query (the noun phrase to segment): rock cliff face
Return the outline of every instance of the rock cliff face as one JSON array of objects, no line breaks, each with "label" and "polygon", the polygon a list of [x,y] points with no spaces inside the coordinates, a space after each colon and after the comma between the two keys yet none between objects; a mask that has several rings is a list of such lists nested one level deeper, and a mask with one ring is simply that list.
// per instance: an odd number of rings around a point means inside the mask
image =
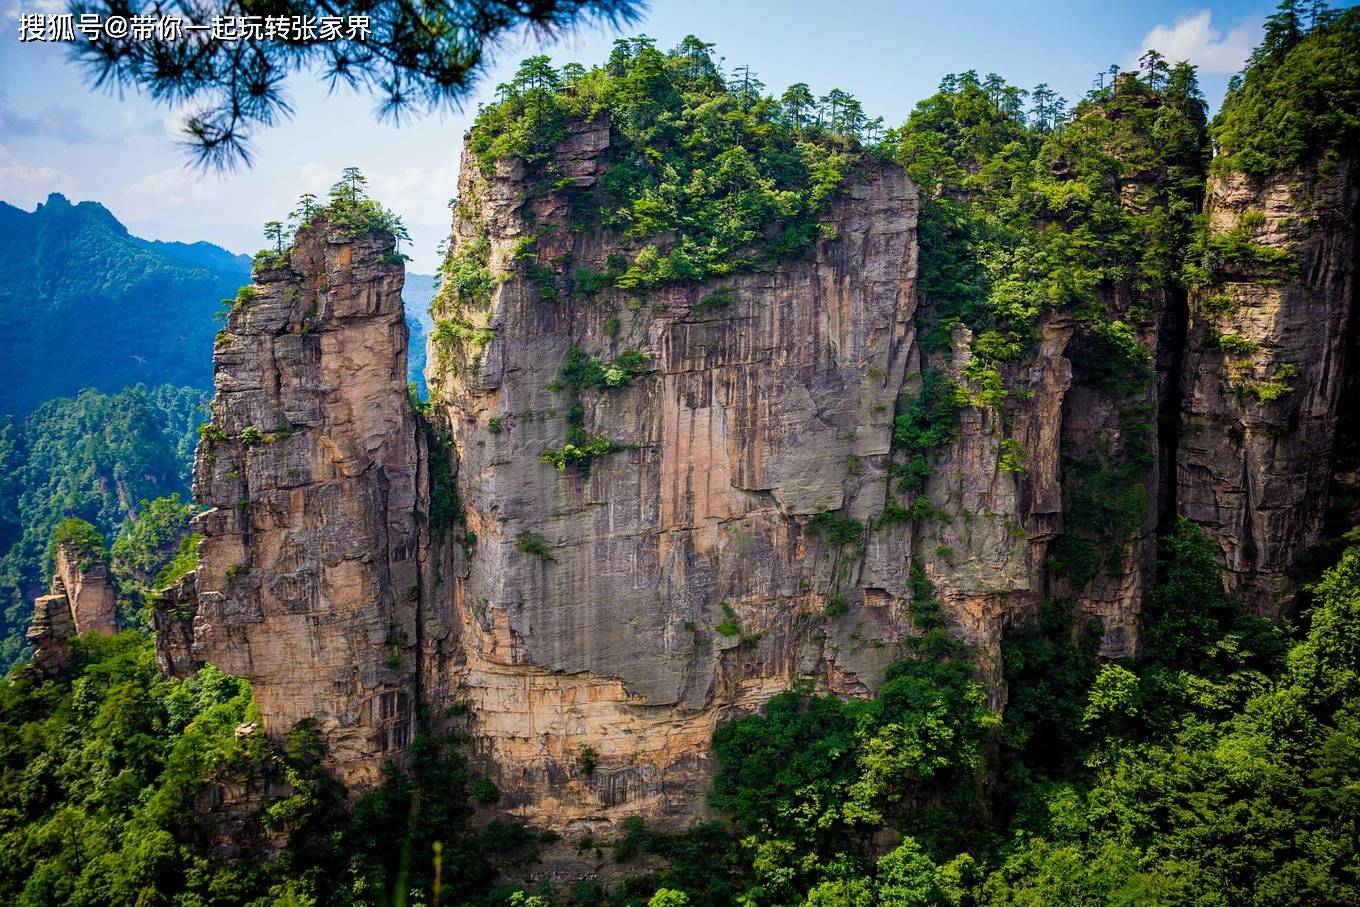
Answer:
[{"label": "rock cliff face", "polygon": [[[940,601],[951,631],[975,646],[996,708],[1005,704],[999,649],[1004,628],[1057,594],[1074,598],[1080,614],[1104,620],[1108,656],[1128,655],[1138,644],[1139,610],[1154,564],[1159,495],[1156,422],[1166,386],[1152,378],[1116,394],[1075,372],[1070,358],[1099,358],[1091,332],[1060,312],[1044,321],[1040,345],[1006,377],[1018,393],[1003,418],[985,406],[963,408],[959,438],[939,453],[925,492],[935,512],[930,519],[884,520],[885,509],[907,505],[890,480],[894,409],[900,395],[920,393],[926,370],[942,370],[968,389],[969,336],[960,328],[952,352],[924,353],[916,327],[931,320],[916,286],[916,189],[898,168],[870,165],[855,173],[829,219],[836,239],[819,243],[811,256],[720,281],[666,288],[642,300],[577,289],[572,270],[606,271],[611,255],[635,255],[638,248],[607,232],[573,229],[603,169],[610,139],[607,128],[581,128],[555,151],[560,187],[543,195],[525,192],[535,178],[516,163],[487,174],[465,154],[454,230],[454,256],[483,265],[498,279],[484,297],[445,293],[435,318],[458,327],[432,342],[430,384],[450,434],[448,459],[475,546],[446,545],[430,558],[423,599],[422,684],[434,703],[463,700],[481,764],[505,794],[501,803],[532,823],[571,828],[643,813],[653,820],[684,820],[700,809],[710,769],[708,741],[718,721],[751,710],[798,678],[847,695],[871,693],[912,628],[915,565]],[[1075,580],[1049,570],[1050,547],[1064,531],[1074,489],[1063,457],[1104,457],[1110,447],[1132,450],[1138,507],[1126,539],[1099,552],[1108,566]],[[1160,357],[1169,298],[1138,299],[1116,286],[1108,308],[1132,322],[1145,346]],[[573,390],[569,361],[616,366],[637,352],[647,363],[632,380]],[[572,426],[610,444],[586,466],[544,463]]]},{"label": "rock cliff face", "polygon": [[70,662],[70,640],[74,633],[69,600],[63,591],[39,597],[35,600],[35,611],[33,620],[26,634],[27,641],[35,648],[33,663],[41,674],[55,675]]},{"label": "rock cliff face", "polygon": [[[471,153],[463,158],[448,284],[437,300],[429,357],[432,404],[418,427],[404,390],[406,335],[390,241],[350,237],[324,221],[301,233],[285,267],[263,273],[233,312],[216,350],[217,397],[196,465],[195,494],[207,505],[200,568],[158,617],[162,666],[177,672],[207,661],[250,679],[271,736],[315,716],[339,777],[356,788],[373,782],[383,761],[402,759],[417,700],[427,703],[436,731],[455,724],[470,735],[474,762],[503,792],[498,806],[535,825],[580,832],[640,814],[662,825],[689,822],[703,809],[714,727],[801,680],[850,696],[874,692],[912,626],[914,596],[937,597],[950,631],[974,646],[995,707],[1004,706],[1001,635],[1049,599],[1072,599],[1078,621],[1099,617],[1109,658],[1138,650],[1141,604],[1154,574],[1156,528],[1179,511],[1208,526],[1223,545],[1229,585],[1269,613],[1288,606],[1291,589],[1282,568],[1318,538],[1353,373],[1356,166],[1257,188],[1231,179],[1214,184],[1210,219],[1227,263],[1218,288],[1186,302],[1172,290],[1105,284],[1103,306],[1151,355],[1145,366],[1112,379],[1100,327],[1059,309],[1041,320],[1037,346],[1005,367],[1005,407],[962,406],[957,438],[932,454],[925,518],[901,519],[909,503],[893,479],[895,409],[940,372],[978,398],[968,373],[972,337],[956,328],[952,350],[927,351],[916,335],[937,303],[917,290],[917,190],[898,167],[861,164],[829,214],[830,233],[808,255],[719,280],[670,286],[638,298],[591,282],[638,245],[584,223],[610,152],[608,127],[579,127],[556,150],[551,187],[515,162],[485,173]],[[1120,196],[1136,207],[1156,174],[1133,174]]]},{"label": "rock cliff face", "polygon": [[414,700],[414,588],[417,583],[415,519],[417,432],[405,390],[407,333],[400,294],[404,271],[388,237],[352,236],[323,219],[300,231],[286,266],[258,274],[256,286],[241,295],[215,348],[216,396],[195,464],[194,496],[212,509],[199,520],[204,535],[197,574],[192,659],[250,679],[268,733],[278,738],[300,719],[314,717],[329,742],[334,766],[344,782],[360,787],[374,781],[384,760],[400,759],[411,733]]},{"label": "rock cliff face", "polygon": [[1227,587],[1263,613],[1273,615],[1289,609],[1297,588],[1287,569],[1320,537],[1336,470],[1348,468],[1337,459],[1340,421],[1360,414],[1355,377],[1357,218],[1360,213],[1360,158],[1352,157],[1254,184],[1239,174],[1211,180],[1208,208],[1210,234],[1220,243],[1218,281],[1193,297],[1184,368],[1183,435],[1177,454],[1177,500],[1181,512],[1210,531],[1222,548]]},{"label": "rock cliff face", "polygon": [[93,631],[108,634],[117,633],[117,603],[116,594],[105,567],[102,563],[88,563],[82,556],[61,546],[56,550],[52,594],[64,594],[69,604],[75,634]]},{"label": "rock cliff face", "polygon": [[[464,156],[454,252],[481,249],[491,272],[505,276],[482,305],[445,297],[437,318],[487,329],[484,344],[431,343],[431,387],[448,423],[459,494],[475,547],[443,546],[444,567],[426,594],[423,664],[431,700],[465,699],[478,752],[506,796],[501,802],[535,823],[559,827],[641,813],[665,819],[701,808],[713,726],[735,710],[749,710],[799,677],[844,693],[875,689],[893,652],[888,643],[906,632],[904,552],[891,570],[871,572],[854,545],[812,522],[824,510],[867,523],[883,510],[894,405],[913,355],[917,193],[900,169],[876,166],[857,173],[830,218],[840,239],[819,244],[810,258],[712,283],[669,288],[641,303],[568,291],[552,302],[542,297],[543,269],[560,262],[604,272],[610,254],[633,251],[616,236],[570,230],[574,204],[589,195],[602,169],[609,131],[582,129],[559,148],[559,164],[573,186],[525,201],[525,173],[515,164],[487,174]],[[561,372],[571,349],[607,365],[636,350],[646,358],[640,374],[625,387],[581,389],[577,401]],[[553,468],[540,455],[563,444],[576,402],[583,429],[620,447],[582,467]],[[537,281],[518,263],[531,243]],[[833,602],[850,611],[833,619],[824,616]]]},{"label": "rock cliff face", "polygon": [[78,552],[59,545],[55,553],[54,573],[49,594],[36,599],[34,619],[25,637],[35,648],[34,662],[41,673],[54,674],[70,662],[70,639],[77,634],[91,631],[110,635],[118,631],[116,594],[103,564],[90,562]]}]

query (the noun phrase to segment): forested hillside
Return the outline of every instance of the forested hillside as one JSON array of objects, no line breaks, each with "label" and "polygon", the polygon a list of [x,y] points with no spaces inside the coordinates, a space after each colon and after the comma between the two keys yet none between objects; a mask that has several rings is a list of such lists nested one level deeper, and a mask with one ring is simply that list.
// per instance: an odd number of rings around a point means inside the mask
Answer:
[{"label": "forested hillside", "polygon": [[102,206],[92,201],[74,205],[55,193],[31,213],[0,202],[0,251],[8,265],[0,276],[0,413],[22,417],[46,400],[93,388],[109,394],[139,383],[209,388],[211,384],[211,349],[219,304],[249,278],[250,262],[205,242],[192,244],[153,242],[134,237]]},{"label": "forested hillside", "polygon": [[24,419],[0,419],[0,593],[4,608],[0,628],[0,664],[9,665],[23,647],[23,633],[31,618],[33,597],[46,590],[52,563],[48,544],[57,525],[66,518],[89,520],[110,542],[119,534],[129,516],[139,512],[143,502],[177,493],[187,502],[192,458],[207,396],[199,390],[162,385],[151,389],[139,386],[109,395],[90,389],[72,398],[58,398],[42,404]]},{"label": "forested hillside", "polygon": [[[875,907],[1088,904],[1320,905],[1354,903],[1360,896],[1355,844],[1360,751],[1360,537],[1314,585],[1304,628],[1291,631],[1245,613],[1223,595],[1206,538],[1186,523],[1166,537],[1144,655],[1119,663],[1099,663],[1091,635],[1073,638],[1061,606],[1006,642],[1012,702],[1000,722],[982,707],[962,649],[937,631],[894,671],[874,701],[849,701],[796,689],[774,699],[762,714],[730,723],[713,740],[720,767],[711,801],[720,819],[681,834],[663,834],[631,821],[616,840],[587,839],[578,846],[629,879],[609,889],[595,881],[522,888],[512,883],[555,838],[496,821],[476,832],[467,825],[471,804],[497,801],[496,786],[471,772],[454,739],[417,738],[412,776],[395,777],[347,813],[340,793],[316,766],[323,747],[308,726],[300,726],[276,749],[257,732],[249,687],[208,666],[188,681],[159,678],[145,631],[80,639],[71,668],[57,679],[15,678],[0,690],[0,896],[15,904],[387,904],[406,887],[459,904]],[[195,824],[207,781],[254,793],[219,806],[218,829],[205,835]]]}]

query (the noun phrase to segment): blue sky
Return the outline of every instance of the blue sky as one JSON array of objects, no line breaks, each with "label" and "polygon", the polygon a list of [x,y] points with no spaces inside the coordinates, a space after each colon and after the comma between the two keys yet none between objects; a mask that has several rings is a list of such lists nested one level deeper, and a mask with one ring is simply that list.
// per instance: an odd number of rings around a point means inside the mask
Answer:
[{"label": "blue sky", "polygon": [[[209,240],[248,253],[263,245],[259,225],[286,212],[301,191],[324,192],[344,165],[358,165],[368,174],[373,194],[404,217],[415,239],[413,270],[431,272],[436,266],[435,247],[448,231],[447,201],[455,191],[458,155],[479,101],[486,99],[523,56],[540,51],[537,42],[520,40],[504,47],[464,111],[419,119],[399,128],[375,122],[370,99],[343,92],[329,96],[319,81],[304,75],[289,83],[296,114],[286,124],[256,135],[254,168],[225,175],[205,175],[189,170],[175,141],[180,112],[160,107],[135,94],[121,98],[87,88],[59,45],[17,43],[18,11],[54,11],[62,0],[0,0],[0,198],[29,209],[51,191],[102,202],[139,235],[160,239]],[[833,3],[796,0],[654,0],[642,23],[629,33],[645,32],[668,48],[689,32],[716,44],[728,67],[747,64],[773,92],[802,80],[820,94],[836,86],[859,96],[868,112],[896,126],[947,72],[993,71],[1026,88],[1045,81],[1070,99],[1086,92],[1095,74],[1115,62],[1130,66],[1146,46],[1155,46],[1173,60],[1188,59],[1199,66],[1206,96],[1213,106],[1254,45],[1273,2],[1089,2],[843,0]],[[617,34],[595,28],[544,49],[559,61],[600,62]]]}]

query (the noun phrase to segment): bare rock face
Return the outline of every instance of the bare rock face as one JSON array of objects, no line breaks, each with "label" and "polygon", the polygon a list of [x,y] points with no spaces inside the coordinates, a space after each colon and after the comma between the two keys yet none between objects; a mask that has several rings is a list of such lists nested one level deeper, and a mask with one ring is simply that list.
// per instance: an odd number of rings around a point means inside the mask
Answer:
[{"label": "bare rock face", "polygon": [[86,632],[113,634],[118,631],[116,595],[104,565],[93,561],[86,555],[59,545],[55,557],[55,567],[49,594],[36,599],[33,621],[26,634],[27,641],[35,647],[34,665],[41,674],[51,675],[57,673],[70,662],[70,640],[76,635]]},{"label": "bare rock face", "polygon": [[277,739],[301,718],[314,717],[330,745],[330,756],[340,780],[358,789],[376,780],[383,761],[400,758],[412,732],[415,627],[409,598],[417,579],[415,532],[416,430],[405,390],[407,332],[400,297],[404,271],[390,236],[352,235],[322,218],[299,232],[286,267],[261,273],[235,306],[214,351],[216,395],[195,463],[194,496],[212,509],[198,521],[205,538],[199,551],[191,663],[208,662],[250,681],[268,733]]},{"label": "bare rock face", "polygon": [[[515,162],[487,173],[465,152],[452,249],[461,274],[484,267],[485,291],[441,296],[428,379],[451,436],[447,458],[475,545],[430,539],[422,599],[422,686],[434,705],[465,704],[476,755],[519,818],[558,829],[592,829],[638,813],[661,823],[687,821],[700,811],[712,768],[709,741],[718,722],[750,711],[800,678],[845,695],[871,695],[913,628],[910,610],[922,577],[940,603],[950,631],[974,647],[995,708],[1006,702],[1000,654],[1005,627],[1058,595],[1075,600],[1079,620],[1102,619],[1108,657],[1137,651],[1142,597],[1152,581],[1160,497],[1157,414],[1174,388],[1152,375],[1130,392],[1074,379],[1073,358],[1100,359],[1089,329],[1061,310],[1045,317],[1039,346],[1005,376],[1015,393],[1003,418],[988,406],[964,406],[958,439],[937,453],[925,491],[933,511],[928,518],[883,520],[887,508],[907,505],[890,480],[894,405],[934,368],[977,395],[966,374],[971,337],[960,327],[951,354],[924,352],[917,340],[917,266],[915,186],[895,166],[867,165],[852,175],[828,218],[836,239],[820,242],[809,257],[717,281],[669,286],[640,298],[589,288],[588,276],[639,249],[609,232],[575,227],[606,162],[609,129],[580,126],[556,151],[557,188],[545,194],[525,190],[536,178]],[[1101,568],[1081,577],[1050,570],[1052,547],[1066,530],[1076,486],[1073,464],[1110,456],[1111,445],[1121,453],[1133,512],[1117,546],[1098,548]],[[1106,302],[1158,361],[1166,358],[1168,297],[1143,298],[1117,285]],[[607,370],[641,354],[640,373],[573,390],[568,357]],[[586,465],[561,456],[571,426],[602,446]]]},{"label": "bare rock face", "polygon": [[58,547],[55,557],[55,571],[52,590],[53,594],[64,593],[68,601],[76,634],[92,631],[107,634],[117,633],[117,598],[106,568],[101,562],[90,562],[87,558],[64,547]]},{"label": "bare rock face", "polygon": [[60,672],[70,661],[70,640],[74,633],[70,604],[66,594],[63,591],[36,598],[34,618],[26,634],[27,641],[35,648],[33,664],[39,673],[50,676]]},{"label": "bare rock face", "polygon": [[1360,158],[1352,157],[1325,166],[1281,175],[1258,185],[1237,174],[1211,181],[1208,207],[1211,233],[1223,244],[1250,244],[1233,256],[1223,255],[1221,280],[1192,299],[1191,324],[1184,357],[1183,437],[1176,455],[1179,511],[1208,530],[1220,545],[1228,588],[1266,615],[1277,615],[1291,606],[1296,589],[1286,569],[1320,537],[1336,464],[1339,420],[1355,418],[1360,401],[1355,392],[1357,214],[1360,209]]},{"label": "bare rock face", "polygon": [[[531,824],[584,834],[639,814],[665,827],[700,815],[713,770],[710,740],[720,721],[752,711],[797,680],[845,695],[872,695],[909,635],[917,596],[937,599],[949,631],[972,646],[995,709],[1005,706],[1001,635],[1051,599],[1072,600],[1077,622],[1100,619],[1107,658],[1139,650],[1142,602],[1154,578],[1157,526],[1180,510],[1220,538],[1233,587],[1273,613],[1288,591],[1282,568],[1318,537],[1346,386],[1360,386],[1346,364],[1354,329],[1355,167],[1264,189],[1226,181],[1214,187],[1213,226],[1221,234],[1249,224],[1256,243],[1289,250],[1300,269],[1290,278],[1231,270],[1218,296],[1193,299],[1187,350],[1183,299],[1172,290],[1103,284],[1103,310],[1146,361],[1111,369],[1105,329],[1059,308],[1040,320],[1037,346],[1004,366],[1005,402],[991,406],[969,369],[973,337],[957,327],[951,350],[926,350],[916,336],[935,302],[917,292],[917,190],[900,168],[876,162],[855,169],[828,216],[830,231],[804,258],[634,296],[601,279],[640,252],[635,241],[585,224],[611,145],[605,125],[579,127],[556,150],[551,181],[510,161],[487,173],[465,152],[450,261],[430,343],[431,416],[418,427],[405,393],[406,333],[390,240],[349,236],[324,221],[300,233],[287,266],[263,273],[232,313],[215,351],[217,395],[195,466],[195,494],[207,505],[197,577],[167,594],[156,619],[162,668],[182,676],[207,661],[251,681],[270,736],[315,717],[337,775],[354,789],[373,783],[384,761],[402,762],[417,701],[426,703],[434,730],[465,729],[475,763],[503,792],[498,807]],[[924,387],[937,372],[965,391],[956,438],[934,451],[919,514],[893,479],[895,406]],[[1145,173],[1120,193],[1132,207],[1150,203]],[[1189,424],[1184,438],[1165,415],[1180,410]],[[1255,548],[1234,545],[1244,527]]]},{"label": "bare rock face", "polygon": [[190,572],[169,588],[160,593],[151,612],[151,620],[155,638],[155,650],[158,669],[165,676],[187,678],[203,666],[201,662],[195,661],[193,655],[193,620],[197,607],[196,572]]},{"label": "bare rock face", "polygon": [[[504,793],[502,803],[533,823],[578,829],[639,813],[662,821],[691,816],[703,806],[713,728],[724,717],[753,709],[796,678],[817,679],[825,688],[862,695],[876,688],[901,636],[910,630],[904,597],[908,559],[900,548],[892,568],[875,572],[861,556],[860,534],[845,527],[870,523],[884,510],[894,405],[914,354],[917,191],[899,168],[873,165],[856,172],[829,218],[839,238],[818,244],[810,257],[719,281],[667,287],[638,302],[566,289],[553,301],[514,259],[531,246],[538,270],[560,262],[604,273],[611,254],[637,252],[614,235],[570,229],[574,200],[588,194],[604,165],[609,129],[586,127],[558,148],[558,165],[572,187],[525,201],[525,174],[517,164],[486,174],[464,155],[454,254],[480,255],[500,281],[482,302],[446,298],[436,320],[484,330],[480,344],[432,341],[429,380],[448,423],[459,496],[476,543],[467,550],[445,543],[423,605],[424,686],[436,706],[454,700],[469,704],[474,747]],[[559,373],[572,348],[608,366],[639,352],[646,363],[632,382],[573,393]],[[617,448],[582,466],[544,463],[544,449],[562,449],[571,419]]]}]

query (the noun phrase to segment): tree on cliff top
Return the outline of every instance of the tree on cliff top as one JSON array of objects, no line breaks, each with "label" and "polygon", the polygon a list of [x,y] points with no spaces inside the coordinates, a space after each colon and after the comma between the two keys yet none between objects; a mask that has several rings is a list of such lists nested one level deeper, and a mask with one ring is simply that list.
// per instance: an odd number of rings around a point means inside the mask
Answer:
[{"label": "tree on cliff top", "polygon": [[[272,126],[292,112],[283,90],[285,81],[298,71],[319,70],[332,88],[343,85],[378,99],[378,116],[395,122],[412,110],[424,112],[459,104],[467,97],[488,57],[488,46],[523,26],[550,36],[584,23],[626,24],[635,21],[646,4],[641,0],[437,0],[416,4],[355,0],[348,2],[284,0],[178,0],[166,10],[199,25],[218,17],[312,18],[312,34],[299,37],[295,28],[276,39],[253,41],[219,40],[146,41],[130,40],[78,41],[70,46],[95,86],[134,87],[160,102],[177,105],[193,102],[201,111],[185,120],[186,143],[200,166],[227,167],[250,162],[249,138],[253,129]],[[73,0],[73,13],[128,18],[143,12],[143,5],[129,0]],[[342,40],[323,39],[315,24],[322,16],[340,20]],[[355,29],[351,17],[367,17],[366,29]]]},{"label": "tree on cliff top", "polygon": [[[859,100],[837,88],[817,100],[807,85],[794,85],[780,99],[760,93],[764,86],[750,67],[737,67],[727,79],[709,44],[689,35],[668,52],[657,47],[654,39],[643,35],[615,41],[607,63],[587,70],[580,66],[555,69],[546,56],[530,57],[498,92],[498,101],[481,110],[468,143],[487,173],[502,159],[521,159],[538,180],[559,182],[553,151],[579,123],[609,124],[611,140],[601,159],[607,166],[595,190],[576,194],[574,216],[594,227],[615,230],[640,243],[640,251],[603,280],[628,292],[734,274],[763,262],[801,256],[832,230],[821,222],[855,161],[872,150],[880,121],[868,119]],[[554,279],[540,270],[536,282]]]},{"label": "tree on cliff top", "polygon": [[1286,0],[1268,22],[1262,45],[1255,50],[1245,71],[1234,78],[1211,131],[1218,153],[1213,166],[1217,172],[1241,171],[1257,179],[1351,151],[1360,144],[1360,7],[1337,12],[1314,3],[1305,15],[1296,0]]}]

